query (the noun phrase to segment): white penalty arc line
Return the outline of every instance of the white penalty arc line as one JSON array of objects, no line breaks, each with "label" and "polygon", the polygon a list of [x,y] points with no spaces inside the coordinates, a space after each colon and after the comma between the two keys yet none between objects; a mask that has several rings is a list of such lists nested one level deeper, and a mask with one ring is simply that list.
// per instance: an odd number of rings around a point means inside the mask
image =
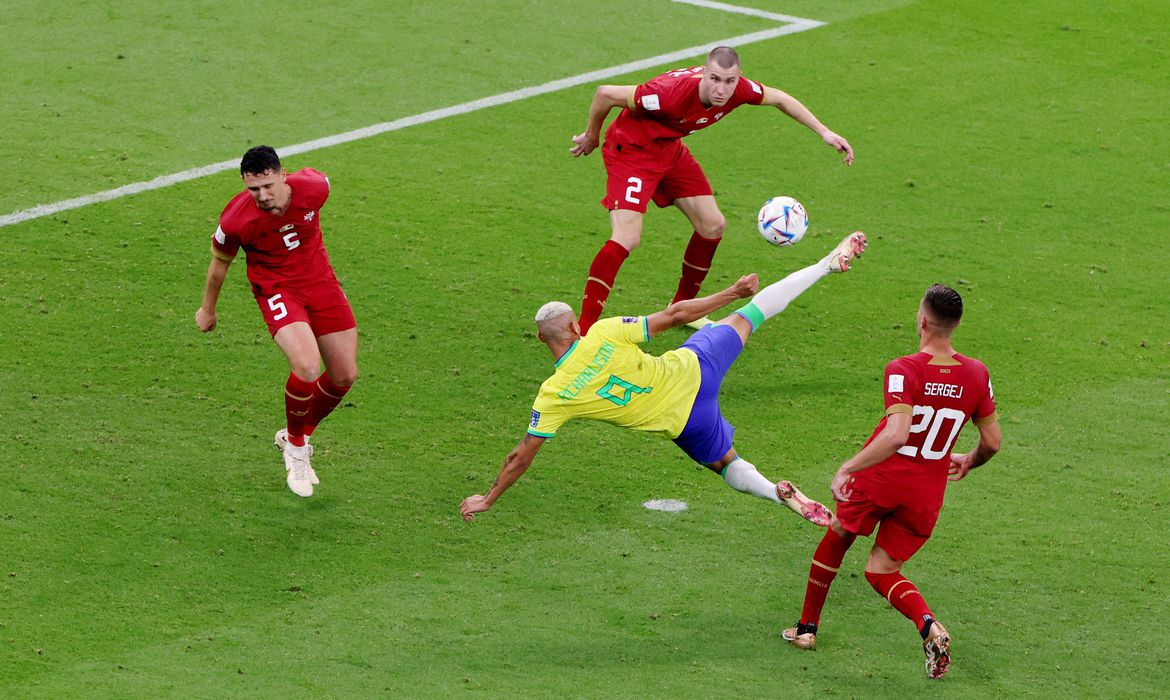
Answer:
[{"label": "white penalty arc line", "polygon": [[[566,89],[572,87],[638,71],[702,54],[719,45],[741,46],[825,26],[825,22],[779,14],[708,0],[671,0],[677,3],[757,17],[784,23],[782,26],[719,40],[534,86],[491,96],[277,149],[282,157],[295,155],[368,138],[394,131]],[[93,194],[42,205],[0,216],[0,228],[103,202],[158,189],[234,169],[240,161],[236,158],[175,173]]]}]

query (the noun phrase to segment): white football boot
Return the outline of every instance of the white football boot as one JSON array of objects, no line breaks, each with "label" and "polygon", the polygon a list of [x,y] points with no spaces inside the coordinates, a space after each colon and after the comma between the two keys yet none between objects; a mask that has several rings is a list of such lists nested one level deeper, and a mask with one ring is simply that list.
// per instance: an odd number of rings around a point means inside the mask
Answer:
[{"label": "white football boot", "polygon": [[865,234],[860,231],[856,231],[843,239],[827,258],[829,272],[847,272],[851,267],[852,261],[863,254],[868,244]]},{"label": "white football boot", "polygon": [[313,484],[310,477],[311,468],[309,458],[309,447],[287,444],[282,452],[287,473],[286,481],[289,487],[296,495],[303,497],[310,497],[313,493]]},{"label": "white football boot", "polygon": [[[288,444],[288,437],[287,428],[282,428],[274,435],[274,443],[277,449],[283,451]],[[309,468],[310,480],[312,484],[316,485],[320,483],[319,479],[314,469],[310,466]],[[310,437],[305,436],[305,443],[308,450],[308,456],[311,458],[313,454],[313,448],[309,441]]]}]

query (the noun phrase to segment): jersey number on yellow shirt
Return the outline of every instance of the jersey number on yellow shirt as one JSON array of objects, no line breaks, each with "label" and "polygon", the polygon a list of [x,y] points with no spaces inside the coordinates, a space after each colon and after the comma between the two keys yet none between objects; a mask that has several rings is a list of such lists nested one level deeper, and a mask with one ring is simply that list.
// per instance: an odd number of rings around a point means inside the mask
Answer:
[{"label": "jersey number on yellow shirt", "polygon": [[[614,375],[610,375],[608,381],[602,388],[597,391],[597,395],[613,403],[618,406],[626,406],[635,394],[650,393],[654,387],[642,387],[626,381]],[[616,387],[622,390],[618,393],[613,392]]]}]

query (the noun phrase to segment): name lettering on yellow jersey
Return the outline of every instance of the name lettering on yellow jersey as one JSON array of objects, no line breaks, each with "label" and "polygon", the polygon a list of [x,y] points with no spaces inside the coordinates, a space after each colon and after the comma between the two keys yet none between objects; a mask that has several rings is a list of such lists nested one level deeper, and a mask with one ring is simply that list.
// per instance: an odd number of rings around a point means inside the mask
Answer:
[{"label": "name lettering on yellow jersey", "polygon": [[557,397],[565,401],[569,401],[578,395],[583,388],[599,375],[612,357],[616,347],[612,341],[605,341],[599,348],[589,365],[584,368],[566,387],[557,392]]}]

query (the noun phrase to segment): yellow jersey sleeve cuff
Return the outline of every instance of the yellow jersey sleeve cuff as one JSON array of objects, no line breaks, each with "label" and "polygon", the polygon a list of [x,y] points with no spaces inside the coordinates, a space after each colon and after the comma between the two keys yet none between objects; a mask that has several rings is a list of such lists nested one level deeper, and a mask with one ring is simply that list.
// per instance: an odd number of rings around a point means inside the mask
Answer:
[{"label": "yellow jersey sleeve cuff", "polygon": [[885,415],[889,416],[889,415],[898,413],[913,414],[913,407],[908,404],[900,403],[902,404],[893,404],[887,408]]},{"label": "yellow jersey sleeve cuff", "polygon": [[556,437],[556,433],[547,433],[541,432],[531,429],[527,431],[528,434],[533,436],[547,439],[551,439]]}]

